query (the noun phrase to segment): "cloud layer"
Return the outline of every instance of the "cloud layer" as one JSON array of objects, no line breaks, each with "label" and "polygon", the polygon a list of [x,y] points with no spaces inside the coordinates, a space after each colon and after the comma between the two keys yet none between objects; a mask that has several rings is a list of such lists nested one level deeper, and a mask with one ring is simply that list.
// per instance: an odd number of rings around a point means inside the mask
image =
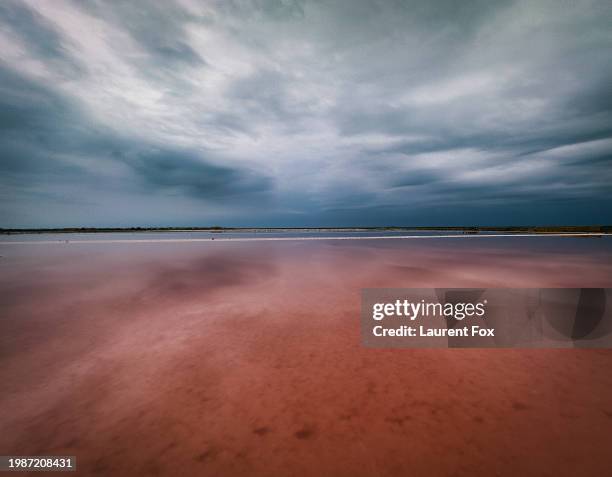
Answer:
[{"label": "cloud layer", "polygon": [[559,2],[555,1],[291,1],[287,0],[135,2],[9,0],[0,4],[0,226],[221,225],[267,226],[428,225],[606,223],[612,216],[612,62],[612,10],[606,1]]}]

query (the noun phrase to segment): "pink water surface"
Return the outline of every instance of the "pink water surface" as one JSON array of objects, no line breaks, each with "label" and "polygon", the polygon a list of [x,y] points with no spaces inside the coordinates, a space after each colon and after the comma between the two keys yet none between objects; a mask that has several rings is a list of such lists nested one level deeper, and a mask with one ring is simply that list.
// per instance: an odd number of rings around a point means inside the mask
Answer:
[{"label": "pink water surface", "polygon": [[140,475],[296,475],[378,476],[391,475],[606,475],[612,466],[612,350],[480,350],[476,349],[382,350],[362,348],[359,333],[360,289],[367,287],[612,287],[612,239],[493,238],[315,242],[0,245],[0,455],[77,455],[78,475]]}]

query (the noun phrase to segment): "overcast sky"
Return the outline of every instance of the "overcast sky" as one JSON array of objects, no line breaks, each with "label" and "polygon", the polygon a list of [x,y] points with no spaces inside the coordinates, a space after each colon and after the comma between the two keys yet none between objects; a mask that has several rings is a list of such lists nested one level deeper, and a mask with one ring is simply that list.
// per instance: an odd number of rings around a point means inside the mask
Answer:
[{"label": "overcast sky", "polygon": [[609,1],[371,1],[225,0],[125,1],[1,0],[0,5],[0,227],[184,225],[268,226],[590,224],[612,223],[612,10]]}]

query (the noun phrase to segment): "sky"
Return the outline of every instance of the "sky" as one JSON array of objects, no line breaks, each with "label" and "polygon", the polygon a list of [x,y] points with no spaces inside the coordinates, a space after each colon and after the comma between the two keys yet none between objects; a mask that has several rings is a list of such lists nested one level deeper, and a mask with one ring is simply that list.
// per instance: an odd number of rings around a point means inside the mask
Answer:
[{"label": "sky", "polygon": [[609,1],[491,1],[307,0],[131,1],[1,0],[0,5],[0,227],[153,226],[367,226],[611,224],[612,217],[612,8]]}]

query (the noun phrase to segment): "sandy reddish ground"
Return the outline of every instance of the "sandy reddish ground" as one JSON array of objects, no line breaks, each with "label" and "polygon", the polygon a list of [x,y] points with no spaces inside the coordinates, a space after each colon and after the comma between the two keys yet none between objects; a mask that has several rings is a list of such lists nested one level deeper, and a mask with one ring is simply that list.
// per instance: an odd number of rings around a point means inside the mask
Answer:
[{"label": "sandy reddish ground", "polygon": [[359,335],[359,292],[361,287],[608,287],[612,286],[612,248],[608,239],[529,239],[466,241],[445,240],[367,242],[73,245],[0,245],[0,455],[76,455],[79,475],[352,476],[417,475],[538,475],[609,475],[612,468],[612,350],[480,350],[476,349],[380,350],[362,348]]}]

